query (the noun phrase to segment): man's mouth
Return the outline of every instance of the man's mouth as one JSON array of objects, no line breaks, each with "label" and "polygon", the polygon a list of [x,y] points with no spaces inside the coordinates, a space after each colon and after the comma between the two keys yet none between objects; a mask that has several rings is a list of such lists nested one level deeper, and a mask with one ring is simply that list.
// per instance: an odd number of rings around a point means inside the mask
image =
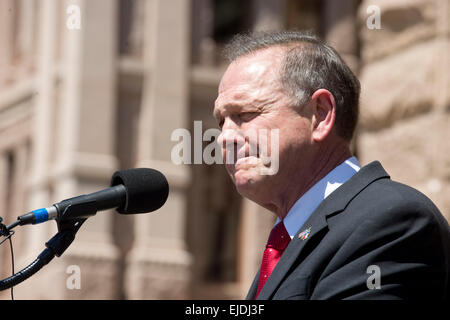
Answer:
[{"label": "man's mouth", "polygon": [[244,166],[253,165],[257,164],[259,158],[256,156],[248,156],[240,158],[239,158],[234,165],[234,166],[236,170]]},{"label": "man's mouth", "polygon": [[229,154],[226,154],[228,161],[232,160],[231,163],[226,163],[226,167],[231,175],[234,175],[237,171],[249,169],[257,165],[260,160],[259,149],[257,146],[253,146],[247,145],[239,147],[236,143],[233,147],[233,155]]},{"label": "man's mouth", "polygon": [[246,146],[241,147],[238,151],[235,158],[235,163],[241,159],[247,158],[250,157],[259,158],[259,148],[256,146],[251,147],[253,146],[246,145]]}]

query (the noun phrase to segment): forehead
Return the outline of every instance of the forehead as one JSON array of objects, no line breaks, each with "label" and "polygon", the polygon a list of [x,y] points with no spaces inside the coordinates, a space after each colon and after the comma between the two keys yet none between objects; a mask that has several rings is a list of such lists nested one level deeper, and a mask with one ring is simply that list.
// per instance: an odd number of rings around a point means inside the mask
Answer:
[{"label": "forehead", "polygon": [[263,84],[264,82],[271,81],[278,77],[278,71],[280,62],[284,54],[284,48],[278,47],[270,47],[272,48],[262,49],[255,52],[239,58],[232,62],[227,69],[219,85],[219,94],[231,87],[236,87],[244,85],[257,84]]},{"label": "forehead", "polygon": [[284,55],[284,48],[278,47],[271,47],[273,48],[264,49],[239,58],[231,63],[223,76],[219,86],[218,97],[214,106],[217,108],[232,101],[237,102],[262,95],[267,91],[272,90],[279,86],[278,81],[279,77],[278,73],[280,62]]}]

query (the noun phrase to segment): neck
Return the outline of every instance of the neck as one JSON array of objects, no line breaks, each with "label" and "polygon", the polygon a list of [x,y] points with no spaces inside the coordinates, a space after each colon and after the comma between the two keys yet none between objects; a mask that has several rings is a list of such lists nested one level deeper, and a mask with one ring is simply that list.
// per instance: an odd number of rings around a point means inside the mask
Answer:
[{"label": "neck", "polygon": [[340,144],[336,144],[332,147],[320,148],[316,154],[317,156],[311,161],[309,166],[304,169],[295,179],[291,179],[291,183],[287,185],[279,195],[279,198],[265,207],[275,213],[280,219],[284,219],[290,209],[300,197],[304,195],[307,191],[331,171],[347,159],[352,156],[347,143],[342,143]]}]

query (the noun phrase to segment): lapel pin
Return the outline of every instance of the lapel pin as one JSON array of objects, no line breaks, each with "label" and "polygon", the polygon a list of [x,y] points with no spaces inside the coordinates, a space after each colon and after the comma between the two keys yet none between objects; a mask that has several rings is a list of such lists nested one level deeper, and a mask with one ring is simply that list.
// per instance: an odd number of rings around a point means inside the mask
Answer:
[{"label": "lapel pin", "polygon": [[298,236],[298,238],[302,240],[306,240],[308,237],[311,231],[311,227],[309,227],[309,228],[301,232]]}]

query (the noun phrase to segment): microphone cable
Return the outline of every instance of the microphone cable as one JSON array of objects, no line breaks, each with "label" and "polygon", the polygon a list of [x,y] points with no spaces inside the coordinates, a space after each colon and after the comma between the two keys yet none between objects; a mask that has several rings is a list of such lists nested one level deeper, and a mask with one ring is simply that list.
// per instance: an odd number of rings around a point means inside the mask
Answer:
[{"label": "microphone cable", "polygon": [[[10,227],[16,227],[12,225],[11,225],[7,227],[2,223],[2,219],[0,216],[0,235],[6,236],[7,237],[0,242],[0,246],[7,240],[9,240],[11,253],[12,267],[12,275],[16,274],[15,273],[14,268],[14,253],[12,241],[12,237],[15,233],[15,231],[11,230],[12,228]],[[14,300],[14,294],[13,287],[11,287],[11,300]]]}]

